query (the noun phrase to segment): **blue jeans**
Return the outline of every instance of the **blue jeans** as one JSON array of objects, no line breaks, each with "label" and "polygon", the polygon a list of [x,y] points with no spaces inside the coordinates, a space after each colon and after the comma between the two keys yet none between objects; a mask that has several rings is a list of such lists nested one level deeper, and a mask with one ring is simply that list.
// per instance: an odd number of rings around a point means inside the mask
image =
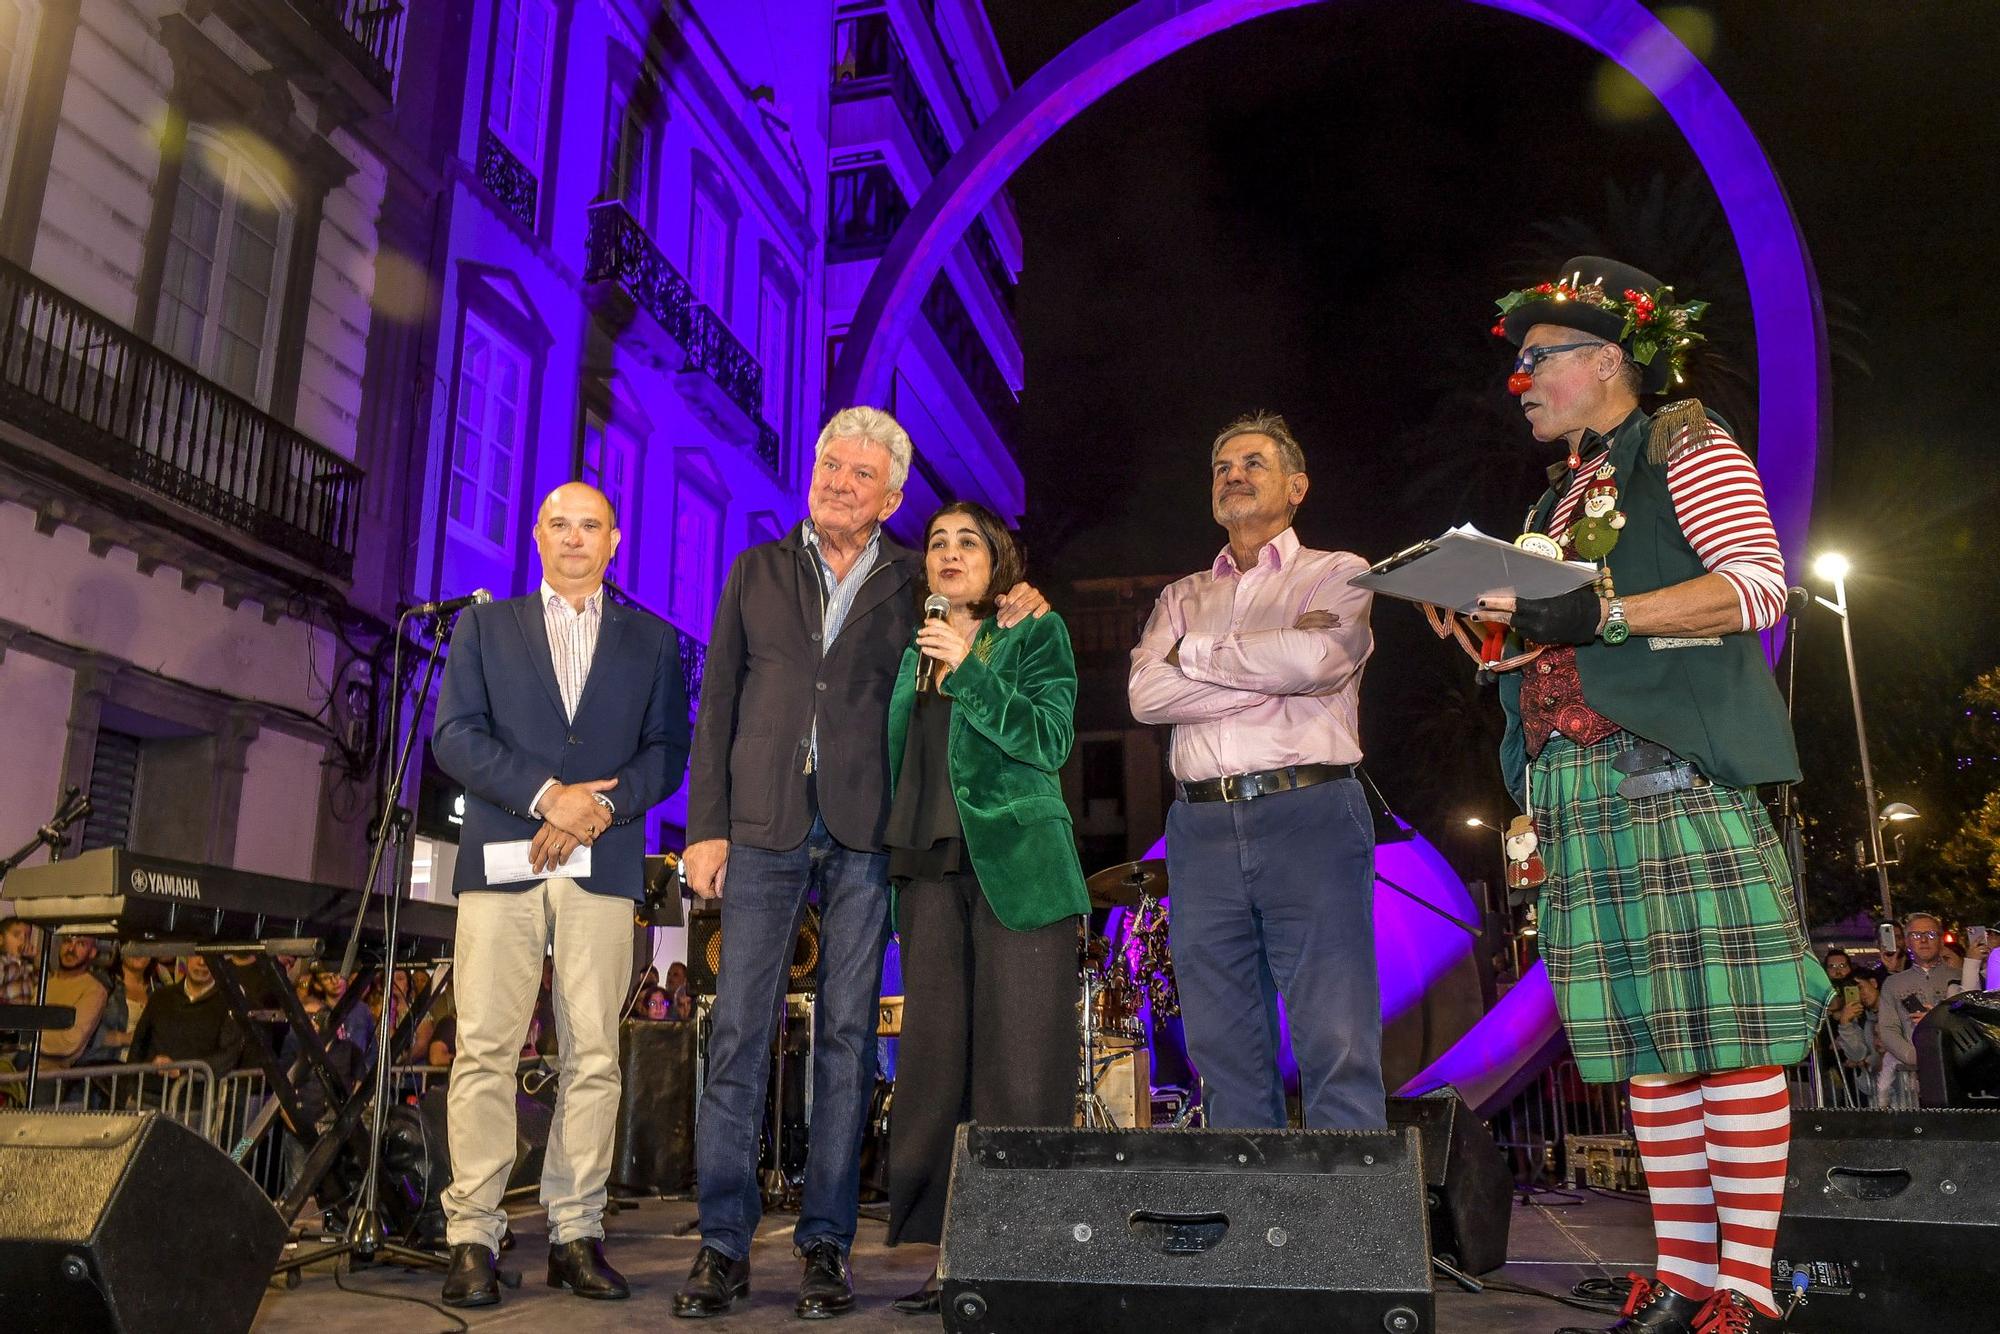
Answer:
[{"label": "blue jeans", "polygon": [[794,1240],[800,1250],[819,1240],[833,1240],[845,1253],[851,1246],[857,1227],[860,1146],[876,1068],[877,1005],[888,922],[887,856],[844,848],[818,819],[801,845],[781,853],[732,843],[722,897],[722,949],[704,1087],[697,1120],[696,1159],[702,1241],[733,1259],[746,1259],[762,1210],[757,1170],[776,1013],[808,891],[817,888],[821,915],[818,993],[814,1012],[812,1105],[806,1178]]},{"label": "blue jeans", "polygon": [[1171,951],[1190,1060],[1203,1079],[1205,1124],[1221,1128],[1284,1128],[1289,1122],[1277,1060],[1280,1038],[1276,997],[1282,993],[1299,1071],[1305,1126],[1315,1129],[1368,1129],[1386,1126],[1381,1064],[1381,1017],[1373,929],[1374,855],[1372,820],[1358,782],[1349,778],[1242,802],[1173,803],[1168,816]]}]

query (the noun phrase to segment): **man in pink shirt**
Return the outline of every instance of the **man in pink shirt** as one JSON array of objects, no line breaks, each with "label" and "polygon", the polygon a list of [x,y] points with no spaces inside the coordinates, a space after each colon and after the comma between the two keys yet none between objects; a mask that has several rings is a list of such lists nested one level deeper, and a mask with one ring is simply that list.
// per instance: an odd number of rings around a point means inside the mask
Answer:
[{"label": "man in pink shirt", "polygon": [[1358,556],[1303,548],[1290,524],[1309,487],[1301,450],[1280,416],[1259,413],[1230,424],[1212,444],[1212,511],[1230,539],[1211,567],[1166,587],[1133,655],[1127,692],[1138,721],[1174,725],[1170,760],[1180,793],[1168,816],[1170,939],[1190,1056],[1203,1080],[1205,1122],[1212,1127],[1283,1128],[1289,1123],[1278,1061],[1278,995],[1284,996],[1308,1128],[1379,1128],[1385,1124],[1374,935],[1372,819],[1354,771],[1362,757],[1356,722],[1359,683],[1372,643],[1368,622],[1371,594],[1347,583],[1367,566]]}]

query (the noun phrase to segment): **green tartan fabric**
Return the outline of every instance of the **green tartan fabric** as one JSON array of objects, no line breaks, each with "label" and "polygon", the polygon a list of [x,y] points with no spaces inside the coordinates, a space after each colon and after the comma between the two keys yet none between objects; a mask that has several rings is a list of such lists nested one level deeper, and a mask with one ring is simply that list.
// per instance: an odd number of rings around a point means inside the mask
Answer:
[{"label": "green tartan fabric", "polygon": [[1531,799],[1547,874],[1539,906],[1539,942],[1572,1052],[1585,1082],[1608,1083],[1648,1074],[1695,1074],[1797,1062],[1806,1056],[1832,992],[1801,931],[1789,895],[1789,863],[1755,791],[1714,785],[1630,801],[1618,795],[1613,759],[1637,740],[1621,731],[1586,748],[1557,734],[1531,767]]}]

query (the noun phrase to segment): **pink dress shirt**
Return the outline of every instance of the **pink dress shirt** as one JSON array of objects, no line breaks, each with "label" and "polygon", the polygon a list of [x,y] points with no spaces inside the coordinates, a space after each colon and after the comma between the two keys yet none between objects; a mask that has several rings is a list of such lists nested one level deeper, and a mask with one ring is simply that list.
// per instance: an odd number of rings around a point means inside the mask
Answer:
[{"label": "pink dress shirt", "polygon": [[[1368,567],[1357,555],[1305,549],[1289,527],[1261,549],[1255,568],[1239,572],[1226,545],[1210,568],[1165,587],[1132,658],[1127,691],[1133,714],[1141,723],[1174,725],[1170,762],[1175,777],[1184,782],[1310,763],[1358,764],[1362,757],[1357,724],[1358,689],[1373,644],[1368,622],[1372,593],[1348,585],[1348,579]],[[1292,629],[1301,615],[1314,609],[1339,616],[1339,626],[1326,630]],[[1165,660],[1177,640],[1181,643],[1178,668]]]}]

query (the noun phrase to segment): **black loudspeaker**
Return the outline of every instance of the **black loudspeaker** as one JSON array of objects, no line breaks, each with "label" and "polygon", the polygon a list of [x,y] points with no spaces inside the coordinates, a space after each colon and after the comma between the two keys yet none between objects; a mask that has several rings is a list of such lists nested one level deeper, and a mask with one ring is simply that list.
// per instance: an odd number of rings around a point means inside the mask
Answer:
[{"label": "black loudspeaker", "polygon": [[622,1087],[610,1183],[627,1190],[647,1194],[681,1194],[692,1183],[695,1105],[696,1024],[629,1019],[621,1025],[620,1048]]},{"label": "black loudspeaker", "polygon": [[1782,1304],[1801,1271],[1808,1281],[1805,1299],[1786,1329],[1819,1334],[1876,1334],[1895,1329],[1968,1331],[1994,1329],[1993,1292],[2000,1279],[2000,1112],[1981,1110],[1869,1111],[1796,1111],[1784,1207],[1776,1244],[1774,1287]]},{"label": "black loudspeaker", "polygon": [[[719,905],[697,906],[688,913],[688,988],[693,995],[715,995],[721,959],[721,909]],[[816,908],[808,906],[805,910],[795,939],[793,957],[784,987],[787,994],[811,993],[815,990],[819,950],[820,916]]]},{"label": "black loudspeaker", "polygon": [[0,1113],[0,1317],[9,1333],[108,1331],[129,1334],[248,1331],[287,1236],[286,1224],[248,1175],[202,1137],[155,1112],[131,1113]]},{"label": "black loudspeaker", "polygon": [[1419,1143],[1415,1131],[1076,1130],[967,1126],[957,1131],[940,1262],[944,1326],[961,1334],[1049,1333],[1058,1330],[1137,1331],[1159,1334],[1317,1330],[1417,1334],[1435,1330]]},{"label": "black loudspeaker", "polygon": [[1387,1107],[1390,1128],[1414,1127],[1420,1134],[1432,1253],[1464,1272],[1477,1275],[1489,1272],[1505,1264],[1510,1230],[1513,1186],[1510,1168],[1486,1126],[1453,1091],[1446,1089],[1418,1098],[1389,1098]]}]

